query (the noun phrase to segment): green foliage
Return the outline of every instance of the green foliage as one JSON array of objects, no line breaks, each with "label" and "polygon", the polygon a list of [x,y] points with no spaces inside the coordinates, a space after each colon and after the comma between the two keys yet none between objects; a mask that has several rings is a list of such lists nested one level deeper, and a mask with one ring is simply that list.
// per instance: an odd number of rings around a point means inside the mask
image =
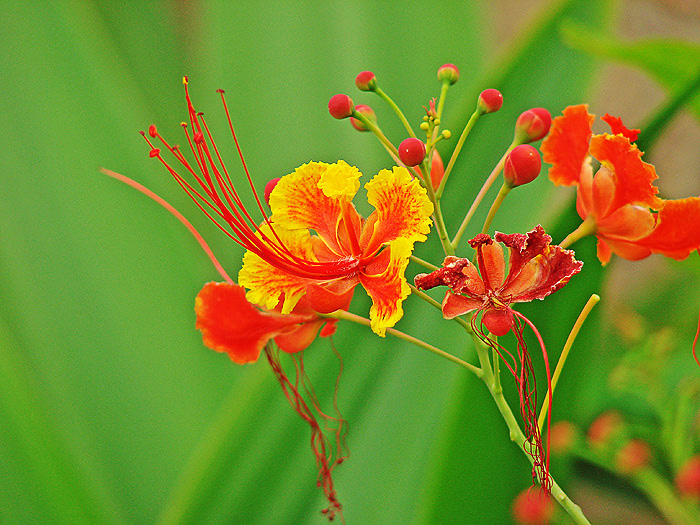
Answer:
[{"label": "green foliage", "polygon": [[[585,18],[602,25],[608,14],[607,1],[573,0],[558,3],[521,38],[511,52],[496,58],[486,3],[406,3],[389,16],[381,3],[362,1],[338,3],[316,1],[287,4],[212,2],[14,2],[3,6],[1,65],[4,85],[0,105],[6,124],[0,220],[0,467],[0,520],[4,522],[217,522],[318,523],[322,501],[304,424],[292,413],[265,362],[241,368],[203,346],[194,326],[193,298],[206,281],[220,278],[184,228],[153,202],[97,172],[101,165],[135,178],[171,202],[196,224],[233,276],[243,252],[210,224],[149,155],[138,131],[155,121],[166,138],[181,141],[179,124],[187,115],[179,79],[188,73],[194,102],[204,111],[233,173],[241,177],[215,89],[225,87],[236,128],[257,187],[307,161],[346,159],[369,177],[390,163],[383,150],[367,136],[327,116],[326,101],[336,92],[348,92],[357,103],[371,103],[386,134],[398,143],[404,132],[388,110],[369,94],[354,91],[354,74],[369,68],[416,125],[429,99],[439,93],[435,72],[444,61],[459,65],[463,79],[450,90],[443,126],[457,133],[466,121],[478,93],[486,87],[499,87],[506,97],[503,110],[480,121],[449,182],[444,203],[452,234],[479,186],[510,141],[515,117],[530,106],[544,106],[554,113],[585,96],[597,62],[564,46],[554,28],[565,17]],[[507,439],[506,430],[483,386],[449,363],[391,338],[380,339],[364,328],[341,324],[333,342],[345,359],[339,403],[350,424],[350,459],[336,471],[336,484],[348,523],[462,522],[507,523],[510,500],[529,483],[529,467]],[[507,201],[495,222],[496,229],[525,231],[540,221],[559,241],[572,225],[560,223],[550,203],[556,191],[543,176]],[[559,349],[574,319],[603,274],[586,243],[586,279],[573,280],[556,303],[533,304],[528,312]],[[412,297],[398,327],[467,359],[474,359],[459,330]],[[338,364],[325,339],[308,349],[304,357],[323,404],[330,402]],[[573,352],[556,403],[587,403],[581,393],[594,378],[584,354]],[[439,245],[432,238],[417,254],[439,264]],[[587,327],[578,344],[603,353]],[[369,301],[358,291],[352,310],[366,314]],[[410,266],[409,279],[421,270]]]}]

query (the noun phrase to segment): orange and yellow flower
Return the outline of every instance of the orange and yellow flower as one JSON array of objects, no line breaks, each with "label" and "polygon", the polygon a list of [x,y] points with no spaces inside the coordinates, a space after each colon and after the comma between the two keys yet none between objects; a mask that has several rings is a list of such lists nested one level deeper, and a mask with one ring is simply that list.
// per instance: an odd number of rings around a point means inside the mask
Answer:
[{"label": "orange and yellow flower", "polygon": [[[665,200],[658,197],[658,188],[651,183],[658,178],[654,166],[642,161],[642,153],[633,142],[637,138],[638,130],[628,130],[618,118],[607,115],[603,118],[611,127],[612,133],[593,134],[591,127],[595,117],[588,113],[586,105],[568,106],[561,116],[554,119],[550,133],[541,146],[545,162],[550,163],[549,177],[556,185],[577,185],[577,210],[586,228],[598,238],[597,252],[599,260],[604,264],[608,263],[613,253],[630,260],[639,260],[656,252],[675,259],[683,259],[700,246],[700,198],[696,197],[674,200]],[[594,176],[592,159],[601,164]]]},{"label": "orange and yellow flower", "polygon": [[[366,219],[361,218],[351,201],[359,189],[361,172],[343,161],[335,163],[311,162],[280,179],[269,196],[271,215],[266,214],[254,189],[255,198],[263,218],[262,222],[255,221],[242,202],[202,114],[196,111],[191,101],[186,77],[183,81],[190,121],[182,124],[195,163],[189,163],[178,146],[170,145],[153,125],[143,135],[151,148],[150,156],[159,160],[206,215],[233,240],[247,249],[238,278],[239,284],[248,289],[247,299],[265,310],[254,315],[236,299],[232,302],[249,314],[250,319],[264,319],[261,334],[280,340],[279,334],[274,337],[269,315],[296,315],[295,307],[304,297],[304,312],[330,313],[340,309],[347,309],[356,285],[361,283],[373,301],[370,312],[371,327],[380,337],[403,316],[402,303],[410,292],[404,273],[415,242],[424,240],[430,228],[433,206],[421,184],[403,166],[381,171],[365,186],[369,202],[376,210]],[[198,313],[206,312],[211,318],[221,318],[215,308],[225,308],[234,313],[221,298],[224,293],[231,300],[231,292],[204,288],[198,299]],[[229,351],[208,322],[198,318],[198,326],[209,326],[210,336],[205,333],[205,343],[216,349]],[[158,140],[190,177],[184,178],[151,140]],[[238,357],[243,362],[254,360],[257,344],[246,343],[248,350]],[[252,181],[239,148],[240,159],[252,189]],[[287,325],[315,326],[305,319]],[[222,91],[219,91],[228,118],[229,113]],[[229,117],[230,129],[237,147],[238,143]]]},{"label": "orange and yellow flower", "polygon": [[[329,313],[343,307],[356,285],[361,284],[374,302],[370,310],[371,328],[382,337],[387,328],[392,326],[402,317],[402,302],[410,292],[404,273],[415,242],[424,240],[430,228],[433,207],[419,181],[411,176],[407,169],[396,167],[391,170],[382,170],[365,186],[369,202],[376,210],[365,220],[359,215],[351,201],[359,188],[360,171],[342,161],[332,164],[314,162],[304,165],[280,180],[270,195],[271,216],[258,232],[259,238],[274,239],[286,249],[286,260],[282,262],[250,248],[245,255],[242,268],[238,276],[239,283],[249,289],[247,297],[252,302],[271,310],[282,302],[281,313],[290,313],[301,297],[306,297],[311,308],[322,313]],[[335,270],[323,273],[326,268]]]}]

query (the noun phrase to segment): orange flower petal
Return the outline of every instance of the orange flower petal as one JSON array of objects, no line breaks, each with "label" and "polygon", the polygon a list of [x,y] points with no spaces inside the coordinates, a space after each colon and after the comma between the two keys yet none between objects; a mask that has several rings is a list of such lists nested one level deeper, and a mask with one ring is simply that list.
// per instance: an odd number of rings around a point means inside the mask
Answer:
[{"label": "orange flower petal", "polygon": [[700,198],[695,197],[676,200],[667,200],[657,216],[657,225],[649,236],[638,241],[639,245],[649,248],[653,253],[658,253],[678,260],[683,259],[696,249],[700,248]]},{"label": "orange flower petal", "polygon": [[[394,326],[403,315],[402,302],[411,292],[404,275],[413,247],[413,242],[403,237],[391,241],[388,248],[381,253],[378,258],[383,260],[388,257],[388,263],[381,273],[360,273],[360,282],[363,286],[372,300],[373,304],[370,310],[371,329],[380,336],[385,337],[386,328]],[[388,256],[383,255],[388,251]]]},{"label": "orange flower petal", "polygon": [[626,205],[621,207],[603,219],[596,222],[597,231],[597,235],[609,239],[615,239],[632,242],[647,236],[652,232],[656,223],[655,215],[646,208],[634,205]]},{"label": "orange flower petal", "polygon": [[261,350],[275,336],[290,330],[294,330],[300,324],[311,320],[315,317],[308,315],[284,315],[273,313],[262,312],[246,300],[244,287],[234,284],[210,282],[205,285],[195,300],[196,326],[202,333],[204,345],[214,350],[228,353],[231,359],[238,364],[243,364],[257,361]]},{"label": "orange flower petal", "polygon": [[452,319],[458,316],[474,311],[478,310],[484,306],[485,300],[484,298],[473,298],[462,295],[459,295],[448,290],[442,303],[442,311],[445,319]]},{"label": "orange flower petal", "polygon": [[601,118],[611,127],[611,134],[620,134],[628,138],[630,142],[635,142],[639,136],[640,130],[638,129],[634,129],[630,130],[623,124],[621,118],[612,116],[607,113]]},{"label": "orange flower petal", "polygon": [[[337,243],[336,230],[342,211],[342,206],[347,200],[347,193],[356,185],[350,180],[360,176],[358,170],[341,161],[334,165],[318,162],[312,162],[301,166],[292,173],[282,177],[270,195],[270,207],[272,211],[272,221],[288,229],[313,229],[336,253],[341,253]],[[333,171],[325,180],[330,196],[325,193],[321,186],[322,179],[328,170]],[[346,185],[342,185],[344,174]]]},{"label": "orange flower petal", "polygon": [[597,239],[597,256],[602,265],[605,266],[609,263],[612,255],[612,251],[609,245],[599,236]]},{"label": "orange flower petal", "polygon": [[563,115],[554,119],[549,133],[541,145],[544,161],[553,165],[549,170],[549,177],[555,185],[571,185],[578,184],[582,167],[588,153],[590,139],[592,134],[591,126],[595,117],[587,112],[587,105],[568,106],[563,112]]},{"label": "orange flower petal", "polygon": [[376,209],[373,230],[364,232],[361,241],[364,254],[372,254],[384,243],[400,238],[408,239],[411,243],[425,240],[432,223],[430,216],[433,212],[433,206],[427,196],[427,192],[420,184],[418,179],[412,178],[407,169],[402,167],[394,167],[392,171],[382,170],[369,182],[365,186],[369,203]]},{"label": "orange flower petal", "polygon": [[497,243],[487,234],[478,234],[476,237],[468,241],[471,247],[477,251],[477,262],[482,281],[487,289],[492,290],[496,290],[502,285],[505,275],[505,261],[501,245]]},{"label": "orange flower petal", "polygon": [[577,200],[576,205],[579,216],[584,220],[591,214],[593,213],[593,197],[592,192],[593,176],[591,163],[592,159],[591,157],[587,157],[580,174],[580,181],[577,190]]},{"label": "orange flower petal", "polygon": [[603,219],[610,212],[616,209],[612,206],[616,191],[615,179],[612,171],[602,165],[593,178],[591,191],[592,207],[592,215],[596,218],[596,222]]},{"label": "orange flower petal", "polygon": [[[305,292],[306,286],[314,281],[308,278],[304,278],[281,271],[252,252],[248,251],[243,258],[243,265],[238,275],[238,280],[241,285],[248,289],[247,299],[251,302],[259,305],[268,310],[273,310],[283,295],[283,305],[281,310],[283,314],[290,313],[300,298]],[[295,255],[309,261],[316,261],[312,239],[307,229],[288,230],[274,224],[274,235],[267,224],[263,224],[259,229],[262,234],[272,238],[276,234],[284,245]]]},{"label": "orange flower petal", "polygon": [[658,189],[651,182],[658,178],[654,166],[641,160],[642,154],[634,144],[630,144],[629,140],[621,135],[604,135],[594,135],[591,140],[590,149],[591,155],[613,172],[615,183],[615,196],[608,211],[612,211],[626,204],[644,204],[658,211],[663,205],[663,200],[657,197]]},{"label": "orange flower petal", "polygon": [[609,261],[613,253],[627,260],[639,260],[651,255],[651,250],[634,242],[607,237],[598,236],[598,257],[602,264],[606,265]]},{"label": "orange flower petal", "polygon": [[570,278],[581,270],[583,263],[574,259],[574,252],[550,244],[552,239],[544,230],[540,224],[526,234],[504,234],[499,232],[495,234],[496,241],[501,242],[509,248],[509,273],[503,286],[498,292],[501,297],[509,297],[511,302],[527,302],[536,299],[542,299],[561,288],[568,282]]}]

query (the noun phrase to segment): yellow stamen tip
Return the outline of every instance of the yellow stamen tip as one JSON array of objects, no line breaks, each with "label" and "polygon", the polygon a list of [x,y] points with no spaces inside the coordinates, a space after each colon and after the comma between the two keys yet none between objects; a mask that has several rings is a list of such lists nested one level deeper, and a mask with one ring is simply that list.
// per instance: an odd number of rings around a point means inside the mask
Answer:
[{"label": "yellow stamen tip", "polygon": [[182,80],[183,85],[187,85],[188,83],[188,77],[183,75]]}]

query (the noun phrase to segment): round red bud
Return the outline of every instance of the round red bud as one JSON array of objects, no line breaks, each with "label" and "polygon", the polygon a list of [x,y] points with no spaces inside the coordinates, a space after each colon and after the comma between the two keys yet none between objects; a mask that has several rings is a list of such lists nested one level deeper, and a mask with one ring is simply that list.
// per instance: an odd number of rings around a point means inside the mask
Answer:
[{"label": "round red bud", "polygon": [[264,189],[264,197],[265,201],[268,205],[269,206],[270,205],[269,201],[271,193],[281,179],[281,178],[277,177],[270,180],[266,185]]},{"label": "round red bud", "polygon": [[440,82],[444,82],[448,81],[451,85],[457,82],[459,78],[459,71],[457,67],[453,64],[448,64],[443,65],[439,68],[437,73],[437,77]]},{"label": "round red bud", "polygon": [[510,188],[513,188],[533,181],[539,174],[541,170],[541,158],[537,149],[527,144],[516,146],[506,158],[503,171],[505,182]]},{"label": "round red bud", "polygon": [[515,140],[522,144],[539,140],[546,136],[549,131],[551,124],[551,114],[545,108],[532,108],[522,113],[516,121],[515,130]]},{"label": "round red bud", "polygon": [[[354,107],[356,113],[360,113],[370,120],[376,125],[377,121],[376,115],[370,106],[364,105],[358,105]],[[359,131],[370,131],[363,122],[351,116],[350,121],[354,128]]]},{"label": "round red bud", "polygon": [[539,525],[549,523],[552,518],[555,511],[554,503],[550,497],[541,490],[534,489],[532,490],[528,489],[521,492],[516,498],[513,503],[512,510],[512,514],[515,522],[521,525]]},{"label": "round red bud", "polygon": [[502,107],[503,101],[503,97],[500,91],[491,88],[483,91],[480,93],[478,101],[478,108],[483,113],[490,113],[498,111]]},{"label": "round red bud", "polygon": [[355,83],[358,88],[363,91],[372,91],[376,88],[377,84],[376,77],[373,72],[369,71],[363,71],[356,76]]},{"label": "round red bud", "polygon": [[410,167],[418,165],[425,159],[426,153],[426,148],[424,143],[420,140],[416,138],[407,138],[400,143],[398,150],[400,159],[405,165]]},{"label": "round red bud", "polygon": [[352,99],[348,96],[343,94],[335,94],[329,101],[328,106],[329,112],[335,119],[342,119],[351,117],[354,106]]},{"label": "round red bud", "polygon": [[687,460],[685,464],[680,469],[676,475],[675,480],[675,484],[678,490],[683,496],[700,499],[700,455],[695,455]]},{"label": "round red bud", "polygon": [[155,125],[150,125],[148,131],[149,135],[154,138],[157,136],[157,129]]}]

